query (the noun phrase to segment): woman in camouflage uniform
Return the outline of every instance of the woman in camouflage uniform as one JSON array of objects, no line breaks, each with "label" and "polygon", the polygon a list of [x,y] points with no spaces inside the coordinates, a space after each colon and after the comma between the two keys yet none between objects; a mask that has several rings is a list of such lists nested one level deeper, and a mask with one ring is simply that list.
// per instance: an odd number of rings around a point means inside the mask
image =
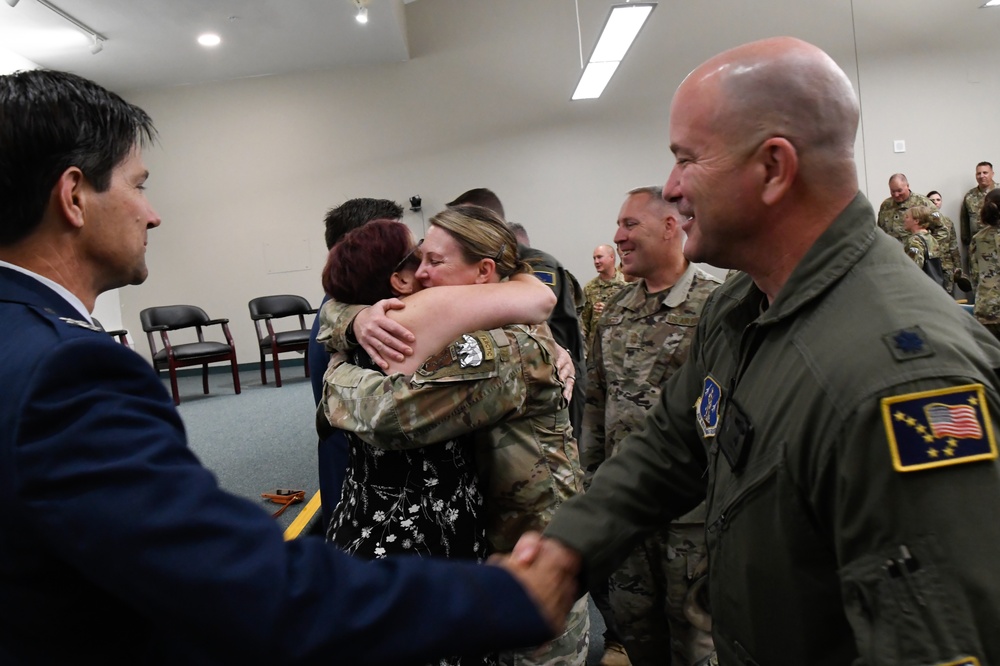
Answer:
[{"label": "woman in camouflage uniform", "polygon": [[[468,435],[410,450],[387,451],[368,444],[348,430],[349,460],[343,489],[327,531],[327,539],[345,551],[368,560],[401,554],[483,560],[486,554],[485,523],[482,494]],[[378,219],[348,233],[332,247],[323,276],[324,289],[335,300],[369,304],[388,297],[408,297],[412,312],[441,312],[446,291],[418,293],[421,287],[413,275],[421,260],[408,228],[396,221]],[[548,309],[536,306],[551,302],[550,291],[533,278],[520,284],[507,285],[503,294],[494,299],[520,302],[524,318],[545,318]],[[462,331],[494,321],[470,307],[447,318],[440,334],[450,339]],[[434,663],[444,666],[479,664],[486,666],[496,665],[496,654],[478,658],[453,658]],[[365,352],[359,349],[353,352],[350,360],[358,366],[376,368]]]},{"label": "woman in camouflage uniform", "polygon": [[[544,529],[559,505],[582,490],[582,475],[576,443],[572,436],[563,384],[553,366],[558,349],[546,324],[535,326],[514,325],[463,335],[442,351],[426,359],[412,375],[393,374],[388,377],[334,359],[327,374],[324,404],[330,422],[383,449],[410,449],[463,435],[475,435],[477,462],[484,487],[487,515],[487,537],[492,551],[508,552],[525,531]],[[531,269],[517,257],[517,242],[505,223],[490,210],[476,206],[458,206],[434,215],[421,248],[423,260],[415,275],[424,287],[450,288],[454,285],[490,285]],[[575,605],[562,636],[532,651],[501,654],[501,663],[522,666],[544,664],[582,666],[587,658],[589,621],[586,596]],[[424,332],[411,326],[419,342]]]},{"label": "woman in camouflage uniform", "polygon": [[984,199],[980,219],[985,226],[973,236],[969,246],[969,255],[970,271],[976,294],[974,309],[974,315],[994,336],[1000,339],[1000,246],[998,246],[998,227],[1000,227],[1000,187],[989,192]]}]

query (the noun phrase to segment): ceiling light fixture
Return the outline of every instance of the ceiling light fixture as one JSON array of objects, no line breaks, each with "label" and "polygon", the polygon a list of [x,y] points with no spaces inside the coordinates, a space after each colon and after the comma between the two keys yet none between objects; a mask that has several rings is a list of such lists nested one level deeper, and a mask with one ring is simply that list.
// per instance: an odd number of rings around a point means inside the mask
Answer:
[{"label": "ceiling light fixture", "polygon": [[[594,99],[600,96],[652,11],[656,8],[657,2],[645,2],[613,5],[589,60],[584,68],[582,53],[582,33],[580,39],[581,66],[583,71],[571,100]],[[579,33],[579,10],[577,1],[577,17]]]},{"label": "ceiling light fixture", "polygon": [[[37,3],[45,7],[62,18],[70,23],[91,38],[91,43],[90,50],[92,54],[98,54],[103,48],[103,44],[107,38],[52,4],[46,0],[36,0]],[[6,0],[7,4],[13,7],[17,5],[19,0]]]},{"label": "ceiling light fixture", "polygon": [[[1000,6],[1000,0],[990,0],[980,7],[981,8],[992,7],[996,6]],[[10,2],[10,0],[7,1]]]},{"label": "ceiling light fixture", "polygon": [[357,13],[355,17],[356,21],[361,24],[366,24],[368,21],[368,7],[367,7],[369,0],[354,0],[354,3],[357,8]]},{"label": "ceiling light fixture", "polygon": [[217,46],[221,43],[221,39],[219,35],[212,33],[206,33],[199,36],[197,40],[200,45],[207,47],[213,47]]}]

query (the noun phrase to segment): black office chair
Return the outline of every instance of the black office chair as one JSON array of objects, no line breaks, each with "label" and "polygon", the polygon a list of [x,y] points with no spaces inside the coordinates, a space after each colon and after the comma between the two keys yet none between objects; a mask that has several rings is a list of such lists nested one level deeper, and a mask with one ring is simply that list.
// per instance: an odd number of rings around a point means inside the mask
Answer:
[{"label": "black office chair", "polygon": [[[140,321],[143,329],[147,334],[155,370],[168,369],[175,406],[180,404],[176,372],[179,367],[203,365],[203,394],[209,394],[208,377],[208,363],[227,361],[231,363],[235,392],[241,394],[235,346],[228,327],[228,319],[212,319],[199,307],[188,305],[175,305],[146,308],[140,312]],[[168,337],[168,331],[194,327],[199,342],[172,345]],[[226,342],[204,341],[203,326],[221,325]],[[164,348],[158,352],[153,333],[158,331]]]},{"label": "black office chair", "polygon": [[[282,353],[302,351],[306,354],[304,361],[305,376],[309,377],[308,349],[311,330],[305,324],[305,316],[317,312],[304,297],[293,295],[275,295],[255,298],[249,301],[248,305],[259,343],[261,376],[263,385],[267,383],[265,354],[269,352],[273,360],[276,387],[282,387],[278,354]],[[272,320],[290,316],[298,316],[299,328],[285,331],[274,332]],[[267,335],[263,335],[260,325],[261,320],[265,323]]]}]

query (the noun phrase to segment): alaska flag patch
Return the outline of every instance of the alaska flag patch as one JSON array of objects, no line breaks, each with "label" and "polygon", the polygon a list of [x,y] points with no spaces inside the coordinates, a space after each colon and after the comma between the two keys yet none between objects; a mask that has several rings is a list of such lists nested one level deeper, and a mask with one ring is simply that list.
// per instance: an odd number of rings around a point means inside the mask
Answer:
[{"label": "alaska flag patch", "polygon": [[881,400],[882,415],[895,469],[901,472],[907,472],[997,458],[997,450],[987,406],[984,388],[980,383],[962,386],[890,397]]}]

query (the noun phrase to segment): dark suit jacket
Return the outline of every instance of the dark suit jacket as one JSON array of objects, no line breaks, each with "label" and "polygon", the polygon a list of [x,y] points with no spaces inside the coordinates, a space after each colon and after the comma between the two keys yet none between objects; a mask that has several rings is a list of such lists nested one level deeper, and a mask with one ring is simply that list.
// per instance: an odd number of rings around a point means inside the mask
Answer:
[{"label": "dark suit jacket", "polygon": [[500,568],[414,558],[360,562],[311,537],[285,542],[278,526],[258,505],[225,493],[187,447],[182,422],[160,380],[142,358],[104,334],[73,323],[81,316],[57,294],[30,277],[0,267],[0,581],[0,664],[68,664],[252,663],[403,664],[427,662],[434,656],[536,644],[549,637],[542,618],[517,582]]}]

